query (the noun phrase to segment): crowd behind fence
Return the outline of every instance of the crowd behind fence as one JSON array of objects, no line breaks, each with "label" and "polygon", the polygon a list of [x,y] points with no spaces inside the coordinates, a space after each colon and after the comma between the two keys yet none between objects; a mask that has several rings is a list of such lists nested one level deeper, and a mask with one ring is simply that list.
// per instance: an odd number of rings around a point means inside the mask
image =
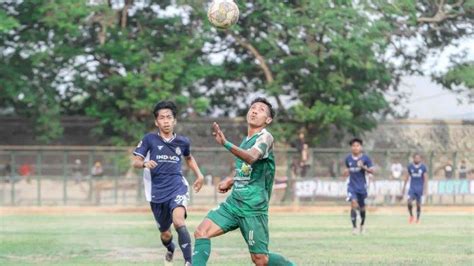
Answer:
[{"label": "crowd behind fence", "polygon": [[[0,146],[0,206],[106,205],[140,205],[145,202],[142,179],[142,171],[131,167],[132,148],[116,147],[5,146]],[[369,204],[375,205],[384,204],[388,205],[401,203],[396,198],[401,193],[404,171],[412,156],[416,152],[421,154],[428,169],[429,177],[428,196],[426,202],[430,204],[472,204],[474,200],[474,152],[446,151],[430,151],[372,150],[366,152],[372,159],[376,168],[376,173],[369,183]],[[303,205],[322,204],[343,204],[346,192],[346,182],[341,176],[345,168],[344,159],[350,151],[342,149],[308,149],[308,157],[302,165],[299,151],[292,149],[276,149],[275,154],[277,167],[272,204],[299,204]],[[201,192],[195,195],[191,192],[191,205],[211,205],[223,200],[227,196],[217,193],[215,186],[219,181],[232,173],[233,161],[232,155],[222,148],[194,148],[192,152],[205,176],[205,184]],[[195,179],[191,172],[184,167],[183,174],[190,183]]]}]

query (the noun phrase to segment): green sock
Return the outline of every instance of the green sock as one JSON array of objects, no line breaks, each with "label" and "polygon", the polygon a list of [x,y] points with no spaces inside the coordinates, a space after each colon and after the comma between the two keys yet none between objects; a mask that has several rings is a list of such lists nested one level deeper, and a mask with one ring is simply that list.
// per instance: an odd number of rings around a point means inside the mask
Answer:
[{"label": "green sock", "polygon": [[204,238],[199,238],[195,240],[195,244],[194,251],[192,259],[192,264],[195,266],[204,266],[206,265],[210,255],[211,249],[211,244],[210,239]]},{"label": "green sock", "polygon": [[278,254],[274,253],[269,253],[268,256],[269,257],[268,266],[294,266],[296,265],[284,257]]}]

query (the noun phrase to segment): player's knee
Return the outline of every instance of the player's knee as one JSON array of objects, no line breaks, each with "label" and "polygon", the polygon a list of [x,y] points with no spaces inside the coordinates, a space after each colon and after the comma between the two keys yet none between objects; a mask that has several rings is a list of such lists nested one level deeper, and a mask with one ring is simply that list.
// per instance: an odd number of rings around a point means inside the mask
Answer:
[{"label": "player's knee", "polygon": [[174,219],[173,220],[173,224],[175,228],[179,228],[180,227],[185,226],[185,219],[183,218],[176,218]]},{"label": "player's knee", "polygon": [[356,209],[359,208],[359,203],[358,205],[357,201],[353,200],[352,202],[351,200],[351,207],[352,209]]},{"label": "player's knee", "polygon": [[166,232],[161,232],[160,238],[162,239],[160,240],[167,242],[165,241],[169,241],[172,237],[172,233],[169,231],[164,231]]},{"label": "player's knee", "polygon": [[264,266],[268,265],[268,256],[264,254],[252,254],[251,257],[253,263],[257,266]]},{"label": "player's knee", "polygon": [[194,234],[195,239],[202,238],[209,238],[208,235],[207,230],[206,230],[203,228],[198,227],[195,231]]}]

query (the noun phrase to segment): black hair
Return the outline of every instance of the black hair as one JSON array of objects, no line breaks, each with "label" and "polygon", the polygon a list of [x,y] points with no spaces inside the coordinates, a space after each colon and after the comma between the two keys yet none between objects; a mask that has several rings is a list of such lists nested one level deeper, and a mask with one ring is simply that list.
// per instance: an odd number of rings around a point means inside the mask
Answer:
[{"label": "black hair", "polygon": [[172,113],[174,118],[176,118],[177,114],[177,107],[174,102],[168,101],[159,101],[155,106],[153,110],[153,114],[156,119],[159,111],[163,109],[170,109]]},{"label": "black hair", "polygon": [[350,146],[354,145],[352,144],[356,142],[360,144],[361,145],[363,145],[363,143],[362,139],[356,137],[356,138],[351,139],[349,143]]},{"label": "black hair", "polygon": [[264,104],[267,105],[268,108],[270,113],[270,117],[273,119],[275,116],[276,115],[272,105],[266,98],[261,97],[257,97],[251,102],[250,106],[251,106],[255,103],[259,102]]}]

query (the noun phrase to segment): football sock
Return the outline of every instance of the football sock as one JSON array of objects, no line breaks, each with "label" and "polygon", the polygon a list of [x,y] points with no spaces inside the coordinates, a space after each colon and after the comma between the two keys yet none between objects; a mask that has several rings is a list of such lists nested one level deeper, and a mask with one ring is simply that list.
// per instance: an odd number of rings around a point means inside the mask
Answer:
[{"label": "football sock", "polygon": [[413,216],[413,211],[412,213],[413,206],[411,202],[408,202],[408,206],[407,204],[408,208],[408,210],[411,217]]},{"label": "football sock", "polygon": [[365,209],[361,209],[360,211],[361,221],[361,226],[363,226],[365,222],[366,215],[366,211]]},{"label": "football sock", "polygon": [[169,251],[174,253],[175,247],[175,246],[172,240],[173,240],[173,238],[172,236],[169,240],[165,240],[161,238],[162,243],[167,249]]},{"label": "football sock", "polygon": [[417,213],[417,220],[419,220],[421,212],[421,206],[419,205],[417,205],[417,211],[416,209]]},{"label": "football sock", "polygon": [[356,228],[357,215],[356,210],[357,209],[351,208],[351,210],[350,215],[353,227],[354,228]]},{"label": "football sock", "polygon": [[191,240],[190,235],[186,227],[187,226],[182,226],[178,228],[176,228],[176,230],[178,234],[178,242],[183,254],[184,260],[187,262],[192,262],[192,251]]},{"label": "football sock", "polygon": [[206,265],[210,255],[211,249],[211,243],[210,239],[206,238],[199,238],[195,240],[195,242],[194,251],[192,259],[193,263],[194,266],[204,266]]}]

